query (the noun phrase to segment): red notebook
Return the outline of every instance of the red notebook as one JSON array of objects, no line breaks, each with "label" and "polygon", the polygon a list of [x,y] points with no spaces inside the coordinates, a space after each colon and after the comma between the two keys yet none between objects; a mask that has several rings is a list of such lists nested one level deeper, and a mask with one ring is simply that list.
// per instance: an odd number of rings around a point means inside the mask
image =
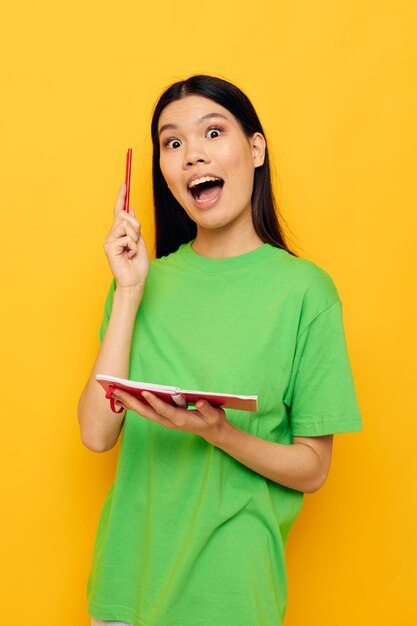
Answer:
[{"label": "red notebook", "polygon": [[185,408],[190,404],[194,404],[199,399],[205,399],[213,404],[221,407],[254,412],[258,411],[257,402],[257,396],[248,396],[190,390],[184,390],[177,387],[133,381],[105,375],[97,374],[96,379],[106,392],[106,396],[110,401],[113,412],[123,412],[122,408],[117,411],[114,405],[114,400],[112,396],[112,389],[117,388],[125,390],[134,395],[143,402],[146,402],[145,398],[141,395],[142,391],[149,391],[174,406],[182,406]]}]

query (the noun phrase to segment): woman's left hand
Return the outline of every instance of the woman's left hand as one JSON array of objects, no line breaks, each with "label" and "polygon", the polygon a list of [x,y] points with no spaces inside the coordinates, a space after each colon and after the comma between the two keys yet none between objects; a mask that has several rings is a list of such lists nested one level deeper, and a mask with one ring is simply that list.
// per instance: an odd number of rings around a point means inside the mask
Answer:
[{"label": "woman's left hand", "polygon": [[224,431],[231,424],[227,421],[225,411],[221,408],[213,405],[203,399],[199,399],[196,403],[196,410],[190,410],[172,406],[149,392],[141,392],[147,402],[141,402],[133,395],[123,390],[114,389],[112,394],[114,398],[120,402],[122,406],[135,412],[145,418],[171,429],[186,431],[200,436],[215,445],[220,442]]}]

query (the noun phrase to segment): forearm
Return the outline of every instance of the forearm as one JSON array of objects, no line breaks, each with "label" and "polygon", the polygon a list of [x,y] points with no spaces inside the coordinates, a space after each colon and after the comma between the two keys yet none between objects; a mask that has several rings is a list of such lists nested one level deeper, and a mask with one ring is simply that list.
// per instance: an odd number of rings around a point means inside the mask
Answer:
[{"label": "forearm", "polygon": [[319,489],[325,481],[327,475],[328,465],[312,447],[303,443],[295,443],[286,445],[264,440],[256,436],[239,429],[228,422],[223,425],[218,437],[212,443],[247,467],[277,483],[295,490],[307,493],[311,493]]},{"label": "forearm", "polygon": [[249,468],[275,482],[292,489],[308,493],[316,491],[324,483],[330,466],[333,435],[313,437],[293,437],[293,444],[285,445],[265,440],[239,429],[227,420],[225,411],[201,398],[195,404],[196,410],[189,410],[171,405],[149,392],[142,392],[145,403],[129,393],[121,390],[115,390],[114,395],[122,401],[124,406],[144,417],[165,427],[185,431],[201,436],[208,442],[222,450]]},{"label": "forearm", "polygon": [[114,446],[121,431],[125,412],[118,414],[111,411],[110,404],[106,398],[102,388],[96,381],[96,373],[103,373],[122,378],[128,378],[131,344],[134,324],[138,307],[142,297],[142,291],[132,290],[119,290],[114,291],[112,310],[108,325],[96,360],[92,372],[80,398],[78,409],[78,415],[82,441],[89,448],[98,452],[107,450]]}]

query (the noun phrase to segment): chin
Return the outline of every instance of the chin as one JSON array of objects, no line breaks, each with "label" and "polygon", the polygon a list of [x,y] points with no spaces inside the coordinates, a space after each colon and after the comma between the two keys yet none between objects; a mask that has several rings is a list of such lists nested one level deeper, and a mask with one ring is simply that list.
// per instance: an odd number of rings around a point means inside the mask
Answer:
[{"label": "chin", "polygon": [[218,216],[207,216],[207,219],[198,219],[198,220],[191,218],[196,223],[197,227],[203,228],[210,231],[215,230],[222,229],[232,224],[232,220],[226,217]]}]

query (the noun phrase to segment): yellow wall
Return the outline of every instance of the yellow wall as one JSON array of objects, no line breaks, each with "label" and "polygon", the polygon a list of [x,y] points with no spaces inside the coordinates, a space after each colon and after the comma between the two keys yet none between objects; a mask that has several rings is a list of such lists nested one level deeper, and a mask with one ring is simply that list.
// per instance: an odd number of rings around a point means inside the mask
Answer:
[{"label": "yellow wall", "polygon": [[0,41],[2,65],[1,162],[2,345],[1,370],[2,390],[1,513],[1,623],[23,625],[87,626],[85,587],[99,512],[114,472],[117,450],[99,456],[81,447],[75,408],[98,347],[97,335],[110,274],[101,245],[111,224],[114,200],[123,177],[126,147],[134,146],[132,203],[142,217],[147,242],[152,246],[149,125],[152,105],[162,89],[176,79],[196,72],[214,73],[234,81],[248,93],[260,115],[273,149],[281,208],[299,251],[331,273],[342,295],[350,354],[364,420],[364,433],[336,436],[331,476],[322,491],[307,497],[288,544],[289,604],[285,626],[411,625],[417,623],[416,590],[416,383],[415,379],[416,271],[416,45],[417,5],[413,0],[274,1],[243,2],[239,5],[163,0],[148,4],[123,0],[118,3],[74,0],[70,3],[25,0],[2,11]]}]

